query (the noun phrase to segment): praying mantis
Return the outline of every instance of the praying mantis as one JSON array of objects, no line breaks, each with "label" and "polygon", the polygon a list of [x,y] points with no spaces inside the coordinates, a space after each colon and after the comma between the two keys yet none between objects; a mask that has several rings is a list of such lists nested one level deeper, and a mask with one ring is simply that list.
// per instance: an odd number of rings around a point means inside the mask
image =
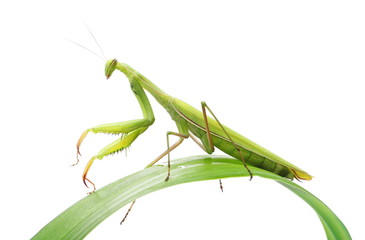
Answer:
[{"label": "praying mantis", "polygon": [[[168,162],[167,175],[164,181],[168,181],[170,177],[170,152],[176,148],[186,139],[191,138],[201,148],[208,154],[212,154],[216,148],[231,156],[240,160],[252,179],[252,174],[250,170],[250,165],[272,172],[288,179],[307,180],[311,180],[313,177],[306,172],[227,127],[222,124],[205,102],[201,102],[202,112],[197,109],[178,99],[167,94],[144,76],[125,63],[118,62],[116,58],[106,61],[105,68],[105,75],[108,80],[116,69],[122,72],[129,80],[131,89],[138,101],[144,118],[121,122],[99,125],[85,130],[80,137],[77,143],[77,163],[79,162],[80,150],[80,146],[89,132],[96,133],[118,134],[122,136],[105,147],[89,160],[82,175],[83,182],[88,188],[88,183],[92,185],[93,189],[91,193],[96,189],[95,185],[87,176],[89,170],[95,160],[100,160],[109,155],[123,150],[127,148],[143,133],[153,124],[155,120],[153,111],[150,103],[145,91],[149,92],[168,113],[176,124],[178,132],[167,132],[167,139],[168,149],[165,151],[146,167],[152,166],[165,156],[168,155]],[[169,146],[169,136],[175,136],[179,138],[173,145]],[[212,117],[207,116],[207,112],[211,113]]]}]

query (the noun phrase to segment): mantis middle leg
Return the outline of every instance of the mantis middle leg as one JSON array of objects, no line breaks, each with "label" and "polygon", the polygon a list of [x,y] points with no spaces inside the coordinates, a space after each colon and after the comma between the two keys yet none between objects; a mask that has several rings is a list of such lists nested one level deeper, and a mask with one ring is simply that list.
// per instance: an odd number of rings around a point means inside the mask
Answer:
[{"label": "mantis middle leg", "polygon": [[[188,138],[190,134],[189,133],[186,125],[177,123],[177,126],[180,132],[179,133],[173,132],[167,132],[166,136],[167,140],[167,150],[160,154],[156,159],[146,166],[146,168],[149,167],[153,166],[155,164],[165,156],[167,155],[168,157],[168,171],[167,176],[164,181],[168,181],[170,177],[170,152],[175,149],[182,143],[184,139]],[[125,221],[133,207],[136,201],[135,199],[131,204],[121,222],[120,223],[121,226]],[[171,147],[169,141],[169,136],[172,135],[179,137],[179,141],[175,142]]]}]

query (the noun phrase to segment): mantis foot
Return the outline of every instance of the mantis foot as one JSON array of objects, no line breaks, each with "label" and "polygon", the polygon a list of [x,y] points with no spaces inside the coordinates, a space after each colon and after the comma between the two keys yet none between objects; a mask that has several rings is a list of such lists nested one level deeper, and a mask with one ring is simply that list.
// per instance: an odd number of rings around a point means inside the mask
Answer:
[{"label": "mantis foot", "polygon": [[86,182],[86,181],[90,183],[93,187],[93,190],[87,193],[89,195],[95,192],[96,190],[95,184],[87,178],[85,176],[83,180],[83,181],[86,186],[89,187]]},{"label": "mantis foot", "polygon": [[168,174],[168,175],[165,179],[164,181],[167,182],[169,180],[170,176],[170,174]]}]

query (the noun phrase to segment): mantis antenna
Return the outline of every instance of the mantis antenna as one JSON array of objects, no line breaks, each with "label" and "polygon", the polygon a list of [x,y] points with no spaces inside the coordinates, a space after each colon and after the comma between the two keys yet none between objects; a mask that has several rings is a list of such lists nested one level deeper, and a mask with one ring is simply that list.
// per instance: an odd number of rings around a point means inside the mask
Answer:
[{"label": "mantis antenna", "polygon": [[75,44],[84,49],[88,51],[102,60],[105,61],[105,58],[102,57],[93,51],[86,47],[72,40],[66,38],[66,40],[67,40]]},{"label": "mantis antenna", "polygon": [[88,31],[92,37],[94,41],[98,47],[98,48],[102,54],[102,56],[101,56],[95,52],[84,46],[70,39],[66,38],[65,39],[75,44],[91,53],[101,59],[105,62],[107,61],[106,57],[101,47],[95,37],[86,23],[84,21],[84,24]]},{"label": "mantis antenna", "polygon": [[101,47],[98,42],[94,36],[92,32],[84,20],[84,24],[88,30],[88,31],[92,37],[94,41],[98,47],[103,56],[105,61],[107,60],[105,55]]}]

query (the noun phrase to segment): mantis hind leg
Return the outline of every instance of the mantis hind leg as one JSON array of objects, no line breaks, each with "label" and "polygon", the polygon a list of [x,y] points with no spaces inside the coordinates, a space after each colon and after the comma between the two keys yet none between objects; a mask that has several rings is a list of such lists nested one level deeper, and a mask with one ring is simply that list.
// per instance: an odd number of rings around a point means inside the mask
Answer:
[{"label": "mantis hind leg", "polygon": [[[244,166],[247,170],[250,175],[250,179],[251,181],[253,176],[245,161],[243,155],[241,151],[238,147],[236,143],[234,142],[229,134],[212,111],[204,101],[202,103],[201,101],[202,111],[203,115],[206,129],[208,143],[209,143],[210,148],[214,149],[214,145],[209,127],[208,117],[207,116],[206,109],[208,110],[220,127],[224,132],[229,140],[237,151],[240,157],[240,160],[243,162]],[[220,183],[221,187],[222,186],[221,184],[221,180]]]}]

